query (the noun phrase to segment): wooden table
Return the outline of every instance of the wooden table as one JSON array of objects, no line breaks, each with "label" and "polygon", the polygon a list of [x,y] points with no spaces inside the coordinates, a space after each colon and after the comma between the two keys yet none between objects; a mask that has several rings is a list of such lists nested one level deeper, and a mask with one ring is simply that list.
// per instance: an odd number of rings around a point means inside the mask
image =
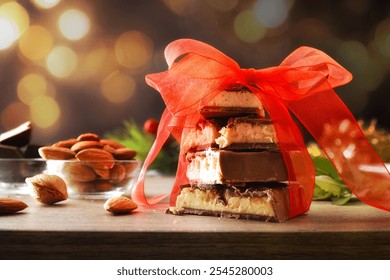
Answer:
[{"label": "wooden table", "polygon": [[[309,214],[297,217],[281,224],[246,220],[197,216],[177,216],[165,214],[166,204],[153,208],[140,208],[131,215],[119,216],[112,215],[103,209],[104,200],[84,200],[70,199],[53,206],[45,206],[37,203],[28,196],[15,196],[11,197],[22,199],[30,206],[25,211],[12,215],[0,216],[0,259],[390,259],[390,213],[370,207],[359,202],[348,206],[335,206],[328,202],[313,202]],[[155,178],[153,184],[165,188],[170,185],[172,179]]]}]

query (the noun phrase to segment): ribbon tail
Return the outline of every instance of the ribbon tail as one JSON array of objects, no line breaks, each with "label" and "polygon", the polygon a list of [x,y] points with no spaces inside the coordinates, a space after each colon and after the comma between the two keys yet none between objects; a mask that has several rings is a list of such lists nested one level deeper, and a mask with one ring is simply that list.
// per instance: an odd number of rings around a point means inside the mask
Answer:
[{"label": "ribbon tail", "polygon": [[390,176],[389,172],[380,158],[367,140],[356,120],[346,106],[329,85],[329,89],[299,100],[287,101],[288,107],[301,122],[316,140],[336,169],[340,176],[353,193],[363,202],[374,207],[385,210],[390,211]]},{"label": "ribbon tail", "polygon": [[313,162],[308,152],[300,131],[290,114],[285,105],[281,100],[265,94],[264,93],[261,97],[262,102],[273,121],[280,148],[282,152],[288,173],[289,187],[289,217],[291,218],[304,213],[308,211],[311,205],[314,187],[315,173]]},{"label": "ribbon tail", "polygon": [[145,195],[145,188],[144,183],[147,169],[157,156],[170,134],[168,127],[172,116],[166,108],[162,115],[159,126],[156,138],[146,158],[137,181],[137,182],[132,190],[132,198],[134,202],[140,205],[147,205],[151,206],[158,203],[168,196],[168,194],[164,194],[155,196],[147,199]]}]

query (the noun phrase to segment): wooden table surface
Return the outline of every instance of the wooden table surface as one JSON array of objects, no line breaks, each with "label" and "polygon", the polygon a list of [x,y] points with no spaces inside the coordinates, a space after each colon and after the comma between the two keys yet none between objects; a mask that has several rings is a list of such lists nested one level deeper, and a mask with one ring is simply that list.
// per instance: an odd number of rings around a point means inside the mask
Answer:
[{"label": "wooden table surface", "polygon": [[[198,216],[177,216],[165,214],[166,204],[151,208],[140,208],[131,215],[115,216],[103,210],[104,200],[90,200],[70,199],[53,206],[43,206],[24,194],[11,197],[21,199],[30,206],[18,214],[0,216],[0,259],[390,259],[390,213],[370,207],[359,202],[346,206],[335,206],[328,202],[314,202],[308,214],[297,217],[280,224],[246,220]],[[162,189],[166,187],[172,180],[161,180]],[[161,179],[157,178],[151,183],[158,185]]]}]

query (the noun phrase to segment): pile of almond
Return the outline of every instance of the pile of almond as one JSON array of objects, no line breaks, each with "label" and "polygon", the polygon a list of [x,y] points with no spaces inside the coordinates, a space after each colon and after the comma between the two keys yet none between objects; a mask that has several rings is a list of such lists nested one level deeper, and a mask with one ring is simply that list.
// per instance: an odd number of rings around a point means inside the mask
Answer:
[{"label": "pile of almond", "polygon": [[134,149],[127,148],[115,141],[107,139],[101,139],[98,135],[91,133],[80,134],[77,138],[69,139],[57,142],[50,146],[44,146],[39,149],[40,156],[48,161],[48,173],[61,176],[66,182],[68,187],[80,193],[93,192],[103,192],[112,190],[116,187],[125,186],[130,179],[133,172],[139,166],[139,162],[134,160],[137,153]]}]

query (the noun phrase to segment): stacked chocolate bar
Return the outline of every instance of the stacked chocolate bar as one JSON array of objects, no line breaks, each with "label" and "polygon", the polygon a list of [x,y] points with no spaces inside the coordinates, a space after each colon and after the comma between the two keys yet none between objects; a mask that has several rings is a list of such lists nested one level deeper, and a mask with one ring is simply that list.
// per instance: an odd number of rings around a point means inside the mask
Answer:
[{"label": "stacked chocolate bar", "polygon": [[186,174],[190,184],[181,187],[180,193],[177,198],[174,212],[192,214],[221,216],[281,222],[287,219],[289,214],[289,195],[287,183],[288,177],[284,159],[278,146],[272,121],[266,117],[261,103],[257,97],[246,88],[241,87],[233,89],[222,91],[204,107],[200,108],[200,114],[205,118],[194,128],[185,129],[180,149],[185,151],[188,165]]}]

